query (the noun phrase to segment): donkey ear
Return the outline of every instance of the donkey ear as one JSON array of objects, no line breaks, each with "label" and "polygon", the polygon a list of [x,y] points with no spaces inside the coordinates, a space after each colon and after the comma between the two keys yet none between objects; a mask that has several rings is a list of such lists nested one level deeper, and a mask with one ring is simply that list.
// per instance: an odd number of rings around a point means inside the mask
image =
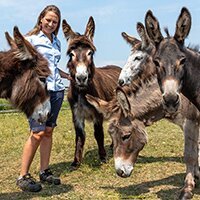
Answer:
[{"label": "donkey ear", "polygon": [[95,24],[94,20],[92,16],[90,16],[89,21],[88,21],[84,35],[90,39],[92,42],[93,40],[95,29]]},{"label": "donkey ear", "polygon": [[183,7],[179,16],[176,23],[176,29],[174,37],[179,43],[184,44],[184,41],[185,39],[188,35],[190,31],[191,25],[191,17],[190,13],[187,8]]},{"label": "donkey ear", "polygon": [[14,40],[9,34],[8,32],[5,32],[5,36],[9,45],[11,48],[12,49],[16,49],[17,47],[17,46]]},{"label": "donkey ear", "polygon": [[146,13],[145,20],[145,24],[148,35],[150,38],[155,44],[156,45],[158,45],[163,38],[162,34],[161,33],[159,23],[158,21],[153,14],[151,10],[150,10]]},{"label": "donkey ear", "polygon": [[66,20],[64,19],[62,22],[62,27],[64,35],[67,40],[70,38],[72,38],[76,35],[69,24],[68,24]]},{"label": "donkey ear", "polygon": [[126,117],[131,114],[131,107],[126,95],[125,94],[122,89],[123,88],[119,88],[119,86],[116,90],[116,95],[118,102],[119,103],[121,107],[125,117]]},{"label": "donkey ear", "polygon": [[150,39],[148,35],[147,34],[146,30],[143,24],[139,22],[138,21],[136,28],[139,35],[141,39],[142,43],[142,49],[147,49],[145,48],[149,47],[150,43]]},{"label": "donkey ear", "polygon": [[14,39],[16,45],[18,50],[16,54],[17,55],[15,56],[21,60],[33,59],[35,55],[35,51],[31,44],[27,41],[25,39],[20,32],[17,26],[15,26],[13,31]]},{"label": "donkey ear", "polygon": [[88,94],[86,96],[87,101],[96,108],[99,113],[102,113],[105,119],[109,119],[111,115],[111,113],[109,110],[110,105],[109,107],[110,102],[105,101],[101,99]]},{"label": "donkey ear", "polygon": [[121,34],[125,41],[133,47],[133,48],[141,43],[139,40],[134,37],[131,36],[124,32],[121,33]]}]

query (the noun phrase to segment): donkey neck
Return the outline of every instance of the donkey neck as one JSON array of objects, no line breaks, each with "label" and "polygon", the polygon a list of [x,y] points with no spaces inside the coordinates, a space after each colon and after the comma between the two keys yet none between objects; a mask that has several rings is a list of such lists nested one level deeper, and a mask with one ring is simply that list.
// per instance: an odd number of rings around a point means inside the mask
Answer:
[{"label": "donkey neck", "polygon": [[136,93],[132,93],[129,91],[128,99],[130,103],[131,107],[131,112],[133,115],[133,117],[141,120],[145,122],[146,124],[154,122],[159,120],[163,118],[165,114],[162,107],[162,97],[157,81],[156,77],[151,80],[151,81],[143,83],[141,87]]},{"label": "donkey neck", "polygon": [[200,60],[200,53],[199,53],[194,50],[188,49],[188,48],[183,51],[185,51],[185,55],[187,59],[185,66],[185,70],[186,70],[184,77],[183,85],[182,89],[182,93],[197,107],[200,112],[200,84],[199,80],[200,74],[200,70],[199,66]]}]

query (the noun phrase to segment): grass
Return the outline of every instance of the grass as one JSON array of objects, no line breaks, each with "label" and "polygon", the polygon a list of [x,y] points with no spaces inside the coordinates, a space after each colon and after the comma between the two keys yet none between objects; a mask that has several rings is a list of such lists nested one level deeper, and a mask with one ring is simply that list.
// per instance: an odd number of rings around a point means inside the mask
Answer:
[{"label": "grass", "polygon": [[6,110],[10,110],[14,108],[10,105],[10,104],[8,100],[4,99],[0,99],[0,111]]},{"label": "grass", "polygon": [[[38,193],[25,193],[20,191],[16,186],[15,182],[20,170],[21,155],[24,144],[29,134],[28,122],[25,116],[21,113],[12,113],[0,114],[0,194],[0,199],[5,200],[27,199],[36,200],[64,199],[79,200],[107,200],[130,199],[139,200],[143,199],[148,200],[155,200],[159,199],[166,200],[172,200],[177,199],[181,188],[183,186],[185,173],[185,166],[183,162],[183,135],[181,130],[176,126],[164,120],[154,124],[153,126],[147,128],[149,139],[148,143],[142,151],[135,166],[134,171],[131,177],[125,179],[117,176],[114,169],[114,165],[111,151],[109,147],[111,141],[109,136],[106,131],[108,122],[104,123],[105,133],[105,145],[108,156],[108,162],[105,164],[101,164],[98,159],[98,152],[96,143],[93,134],[92,124],[86,122],[86,128],[87,136],[84,151],[84,159],[80,168],[76,171],[70,171],[69,167],[73,160],[74,152],[74,131],[71,116],[71,112],[68,108],[68,104],[64,104],[65,109],[61,110],[58,120],[58,125],[54,133],[54,141],[51,158],[51,167],[55,173],[61,177],[62,184],[55,187],[48,185],[43,185],[43,190]],[[36,156],[31,166],[31,173],[38,181],[39,161],[39,153],[37,152]],[[194,191],[194,200],[200,199],[200,189],[198,186]]]}]

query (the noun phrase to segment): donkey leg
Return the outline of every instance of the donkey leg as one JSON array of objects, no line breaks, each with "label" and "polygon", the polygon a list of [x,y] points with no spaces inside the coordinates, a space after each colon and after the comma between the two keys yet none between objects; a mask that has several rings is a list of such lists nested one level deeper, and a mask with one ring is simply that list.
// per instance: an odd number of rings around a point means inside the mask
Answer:
[{"label": "donkey leg", "polygon": [[[198,166],[199,170],[198,170],[200,174],[200,127],[199,129],[198,142],[198,164],[199,168]],[[200,180],[200,175],[199,178]]]},{"label": "donkey leg", "polygon": [[106,160],[106,152],[104,146],[104,138],[103,123],[103,117],[99,117],[101,118],[96,122],[94,124],[94,135],[98,145],[99,156],[102,163],[103,161],[105,164]]},{"label": "donkey leg", "polygon": [[198,135],[197,150],[197,155],[198,159],[197,157],[197,162],[195,170],[195,182],[197,183],[200,179],[200,127],[199,129]]},{"label": "donkey leg", "polygon": [[195,186],[195,175],[196,169],[198,165],[198,143],[199,127],[196,121],[188,120],[187,119],[184,128],[184,137],[185,141],[184,148],[184,158],[186,165],[186,171],[185,184],[183,188],[181,189],[181,193],[179,197],[179,198],[183,200],[187,199],[191,199],[193,195],[193,192],[192,192]]},{"label": "donkey leg", "polygon": [[75,141],[75,149],[74,160],[72,164],[71,165],[73,168],[74,169],[78,168],[80,165],[82,161],[83,154],[83,150],[85,142],[85,137],[86,137],[84,129],[84,120],[80,121],[81,120],[74,120],[74,124],[76,136]]}]

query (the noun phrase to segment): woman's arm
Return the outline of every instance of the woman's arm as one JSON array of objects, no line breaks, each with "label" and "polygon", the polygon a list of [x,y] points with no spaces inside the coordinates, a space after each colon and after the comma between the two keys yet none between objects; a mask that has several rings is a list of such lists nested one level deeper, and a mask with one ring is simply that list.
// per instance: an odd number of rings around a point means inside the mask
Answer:
[{"label": "woman's arm", "polygon": [[71,75],[65,72],[60,69],[59,70],[59,71],[61,78],[65,78],[69,80],[72,80],[71,76],[69,76]]}]

